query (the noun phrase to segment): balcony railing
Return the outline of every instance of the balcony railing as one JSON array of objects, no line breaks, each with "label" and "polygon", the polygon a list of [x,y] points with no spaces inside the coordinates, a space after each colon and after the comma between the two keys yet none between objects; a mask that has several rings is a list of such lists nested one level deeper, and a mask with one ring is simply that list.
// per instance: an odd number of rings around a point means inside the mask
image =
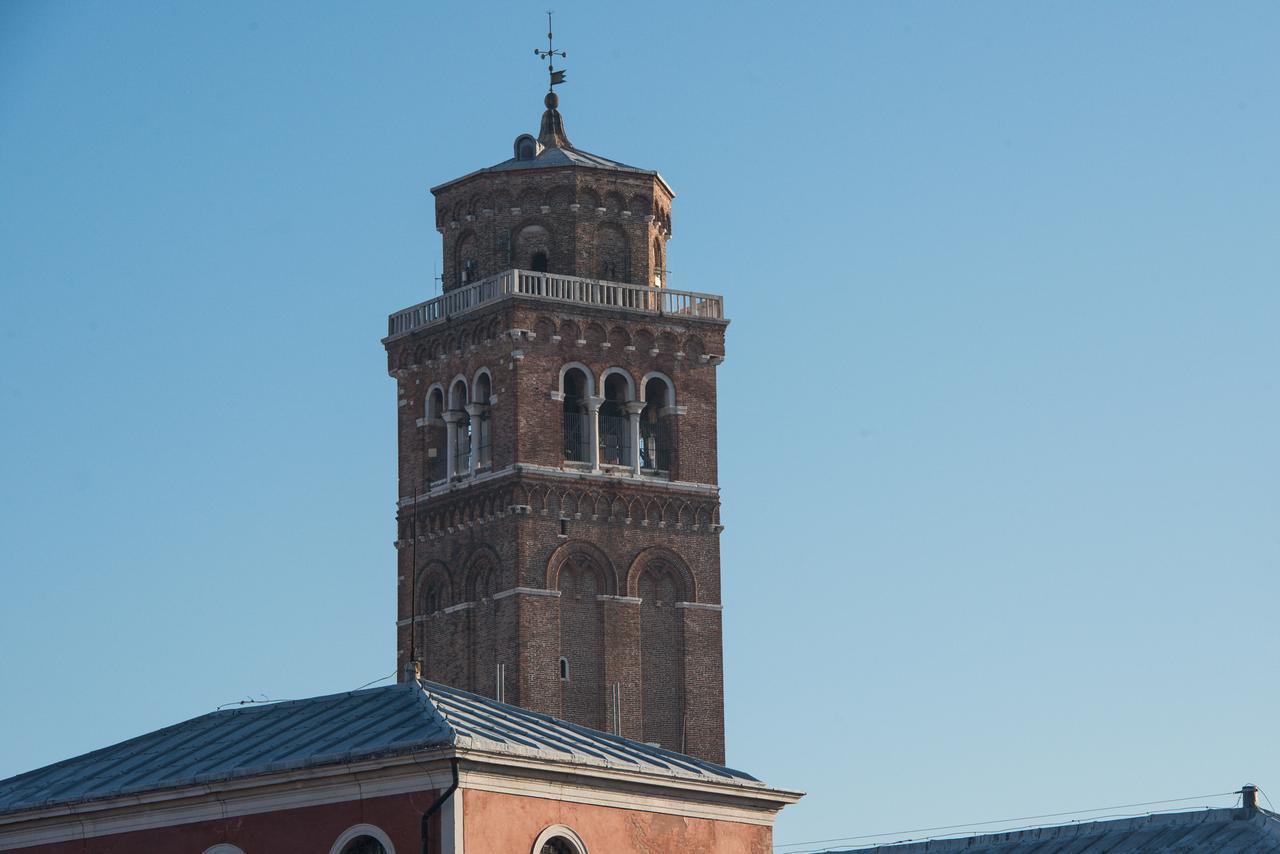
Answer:
[{"label": "balcony railing", "polygon": [[518,295],[572,304],[594,306],[648,314],[720,320],[724,318],[723,298],[718,295],[587,279],[556,274],[519,270],[508,270],[390,315],[388,327],[388,339],[436,324],[507,296]]}]

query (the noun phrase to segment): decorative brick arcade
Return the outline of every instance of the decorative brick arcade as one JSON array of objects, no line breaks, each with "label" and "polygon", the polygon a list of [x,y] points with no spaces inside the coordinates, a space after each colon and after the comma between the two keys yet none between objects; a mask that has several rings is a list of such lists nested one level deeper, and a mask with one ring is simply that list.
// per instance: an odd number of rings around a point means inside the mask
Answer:
[{"label": "decorative brick arcade", "polygon": [[666,289],[665,258],[673,193],[661,176],[577,150],[566,136],[555,93],[548,95],[539,135],[517,137],[512,159],[434,188],[445,270],[442,296],[391,315],[386,345],[389,371],[397,382],[399,469],[398,538],[398,667],[417,659],[427,679],[717,762],[724,759],[715,367],[723,360],[725,321],[720,296]]}]

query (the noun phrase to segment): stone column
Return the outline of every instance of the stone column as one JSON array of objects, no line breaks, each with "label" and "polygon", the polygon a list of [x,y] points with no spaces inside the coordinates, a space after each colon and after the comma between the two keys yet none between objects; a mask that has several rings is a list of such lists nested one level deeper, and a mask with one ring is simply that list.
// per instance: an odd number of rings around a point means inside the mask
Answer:
[{"label": "stone column", "polygon": [[589,397],[584,400],[588,426],[588,441],[590,470],[594,473],[600,473],[600,447],[599,410],[605,399],[601,397]]},{"label": "stone column", "polygon": [[463,416],[462,412],[451,410],[441,414],[446,424],[447,439],[446,444],[446,480],[451,482],[458,473],[456,469],[456,460],[458,423]]},{"label": "stone column", "polygon": [[480,449],[483,439],[482,433],[484,429],[481,417],[487,410],[487,404],[471,403],[466,405],[465,409],[471,420],[472,439],[468,463],[468,475],[474,476],[478,470]]},{"label": "stone column", "polygon": [[629,420],[629,433],[630,439],[629,460],[633,476],[639,476],[641,470],[640,437],[640,417],[646,403],[639,401],[632,401],[625,405]]}]

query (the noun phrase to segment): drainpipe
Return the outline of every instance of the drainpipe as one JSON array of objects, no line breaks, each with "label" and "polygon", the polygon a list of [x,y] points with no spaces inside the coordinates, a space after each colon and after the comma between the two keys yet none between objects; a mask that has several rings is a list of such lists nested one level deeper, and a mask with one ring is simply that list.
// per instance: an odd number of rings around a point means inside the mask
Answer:
[{"label": "drainpipe", "polygon": [[420,827],[421,849],[421,854],[430,854],[430,829],[429,822],[431,818],[457,790],[459,786],[458,760],[455,756],[451,761],[452,782],[449,788],[438,797],[422,814]]}]

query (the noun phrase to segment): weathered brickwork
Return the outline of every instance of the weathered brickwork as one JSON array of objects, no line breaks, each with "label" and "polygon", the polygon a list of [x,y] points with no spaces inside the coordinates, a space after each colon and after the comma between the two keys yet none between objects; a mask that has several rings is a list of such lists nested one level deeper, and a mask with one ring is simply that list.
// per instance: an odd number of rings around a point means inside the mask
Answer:
[{"label": "weathered brickwork", "polygon": [[[723,360],[725,320],[510,295],[387,339],[388,369],[397,382],[399,454],[398,569],[398,664],[420,660],[426,677],[590,726],[722,762],[724,757],[716,420],[716,367]],[[444,237],[446,291],[514,267],[648,286],[662,280],[672,194],[656,173],[575,166],[480,172],[436,189],[438,225]]]}]

